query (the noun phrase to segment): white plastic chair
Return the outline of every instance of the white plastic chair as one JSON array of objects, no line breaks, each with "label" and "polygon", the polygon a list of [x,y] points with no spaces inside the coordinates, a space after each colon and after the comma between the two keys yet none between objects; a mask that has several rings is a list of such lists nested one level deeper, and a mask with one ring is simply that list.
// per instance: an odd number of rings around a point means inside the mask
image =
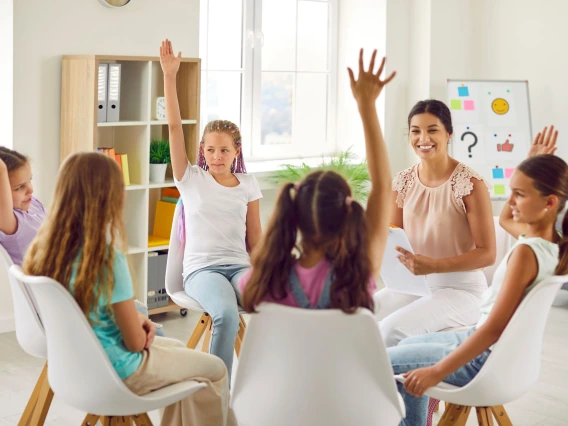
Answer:
[{"label": "white plastic chair", "polygon": [[34,277],[24,275],[20,267],[12,266],[9,271],[34,296],[45,330],[47,342],[48,368],[48,379],[56,395],[65,403],[75,408],[91,414],[86,417],[83,424],[95,425],[100,416],[103,425],[111,424],[113,416],[123,416],[125,424],[131,424],[133,420],[139,426],[152,424],[146,412],[172,404],[190,395],[207,385],[193,381],[183,382],[168,386],[143,396],[137,396],[127,388],[117,374],[83,313],[69,292],[59,283],[47,277]]},{"label": "white plastic chair", "polygon": [[[47,358],[47,345],[44,330],[33,301],[24,286],[20,283],[9,273],[9,269],[13,264],[12,259],[0,244],[0,261],[8,276],[10,284],[14,308],[16,335],[18,342],[24,351],[35,357],[45,359]],[[19,424],[25,425],[29,421],[34,425],[43,426],[52,401],[53,393],[47,380],[47,362],[43,368],[21,417]]]},{"label": "white plastic chair", "polygon": [[252,315],[244,341],[234,384],[231,404],[241,426],[312,426],[316,425],[335,426],[355,425],[360,426],[380,426],[398,425],[405,414],[404,405],[393,380],[393,371],[379,329],[372,313],[364,308],[350,315],[337,310],[310,310],[265,303],[258,307],[259,313]]},{"label": "white plastic chair", "polygon": [[[206,335],[203,344],[202,349],[205,353],[209,350],[212,328],[212,318],[199,303],[186,294],[183,287],[183,264],[184,248],[179,240],[177,231],[181,213],[181,206],[178,202],[175,209],[171,231],[167,262],[165,282],[166,286],[166,291],[170,298],[179,306],[183,308],[202,313],[198,323],[188,341],[187,347],[191,349],[195,349],[199,341],[206,331]],[[246,323],[242,315],[245,311],[239,308],[239,313],[240,325],[237,337],[235,341],[235,353],[239,356],[243,337],[246,329]]]},{"label": "white plastic chair", "polygon": [[[561,286],[568,281],[568,275],[550,277],[542,281],[525,296],[478,374],[470,383],[463,387],[454,386],[443,382],[427,391],[428,396],[447,402],[445,412],[438,426],[465,424],[471,408],[475,406],[480,425],[492,424],[492,415],[495,416],[500,426],[512,425],[502,404],[513,401],[527,392],[536,382],[539,377],[542,342],[546,322],[552,301]],[[404,384],[404,377],[397,375],[395,379]]]}]

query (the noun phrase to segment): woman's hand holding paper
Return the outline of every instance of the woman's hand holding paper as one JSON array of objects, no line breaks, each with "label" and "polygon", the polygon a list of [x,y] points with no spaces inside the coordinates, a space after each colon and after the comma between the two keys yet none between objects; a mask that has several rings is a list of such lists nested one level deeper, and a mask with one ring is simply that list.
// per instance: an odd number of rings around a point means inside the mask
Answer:
[{"label": "woman's hand holding paper", "polygon": [[419,254],[414,254],[400,247],[394,247],[402,255],[396,256],[399,260],[412,274],[417,275],[426,275],[437,272],[437,259],[430,258]]}]

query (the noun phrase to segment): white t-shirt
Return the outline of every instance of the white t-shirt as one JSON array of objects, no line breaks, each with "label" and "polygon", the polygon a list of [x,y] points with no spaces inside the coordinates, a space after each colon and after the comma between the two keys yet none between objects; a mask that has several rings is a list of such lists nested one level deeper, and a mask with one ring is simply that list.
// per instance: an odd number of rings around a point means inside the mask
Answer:
[{"label": "white t-shirt", "polygon": [[246,174],[235,174],[240,183],[237,187],[226,187],[219,184],[209,173],[196,165],[191,166],[189,163],[181,182],[174,178],[175,183],[180,192],[185,212],[186,240],[183,265],[183,275],[184,279],[193,272],[206,267],[216,265],[241,265],[250,266],[250,259],[246,249],[245,239],[246,235],[246,219],[248,204],[263,197],[260,188],[254,176]]}]

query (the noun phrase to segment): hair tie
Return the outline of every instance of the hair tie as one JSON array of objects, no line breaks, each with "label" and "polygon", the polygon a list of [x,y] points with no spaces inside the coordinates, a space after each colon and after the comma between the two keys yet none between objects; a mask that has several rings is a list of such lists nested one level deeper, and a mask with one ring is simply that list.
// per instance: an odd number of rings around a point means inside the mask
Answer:
[{"label": "hair tie", "polygon": [[346,206],[351,206],[353,200],[351,196],[346,196],[345,201]]}]

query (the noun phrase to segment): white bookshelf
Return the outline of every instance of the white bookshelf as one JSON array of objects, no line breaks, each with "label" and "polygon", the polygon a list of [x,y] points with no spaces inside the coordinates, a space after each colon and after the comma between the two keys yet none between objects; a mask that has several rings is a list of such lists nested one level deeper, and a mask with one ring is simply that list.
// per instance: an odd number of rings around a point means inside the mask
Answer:
[{"label": "white bookshelf", "polygon": [[[95,150],[100,147],[112,147],[117,152],[128,154],[130,185],[126,187],[126,197],[124,218],[128,242],[127,254],[131,267],[136,297],[145,303],[148,285],[148,254],[154,252],[167,250],[169,246],[148,247],[148,235],[152,232],[156,201],[160,199],[163,188],[175,187],[169,166],[165,183],[149,182],[149,151],[152,138],[168,138],[168,127],[166,121],[155,119],[155,99],[163,94],[163,75],[158,57],[135,57],[92,55],[87,56],[64,56],[62,62],[61,136],[60,149],[62,162],[72,152]],[[196,160],[199,132],[200,60],[196,58],[183,58],[177,81],[179,99],[187,151],[192,162]],[[97,100],[96,86],[99,63],[121,63],[120,122],[97,122]],[[151,314],[180,308],[173,303],[166,307],[150,310]]]}]

